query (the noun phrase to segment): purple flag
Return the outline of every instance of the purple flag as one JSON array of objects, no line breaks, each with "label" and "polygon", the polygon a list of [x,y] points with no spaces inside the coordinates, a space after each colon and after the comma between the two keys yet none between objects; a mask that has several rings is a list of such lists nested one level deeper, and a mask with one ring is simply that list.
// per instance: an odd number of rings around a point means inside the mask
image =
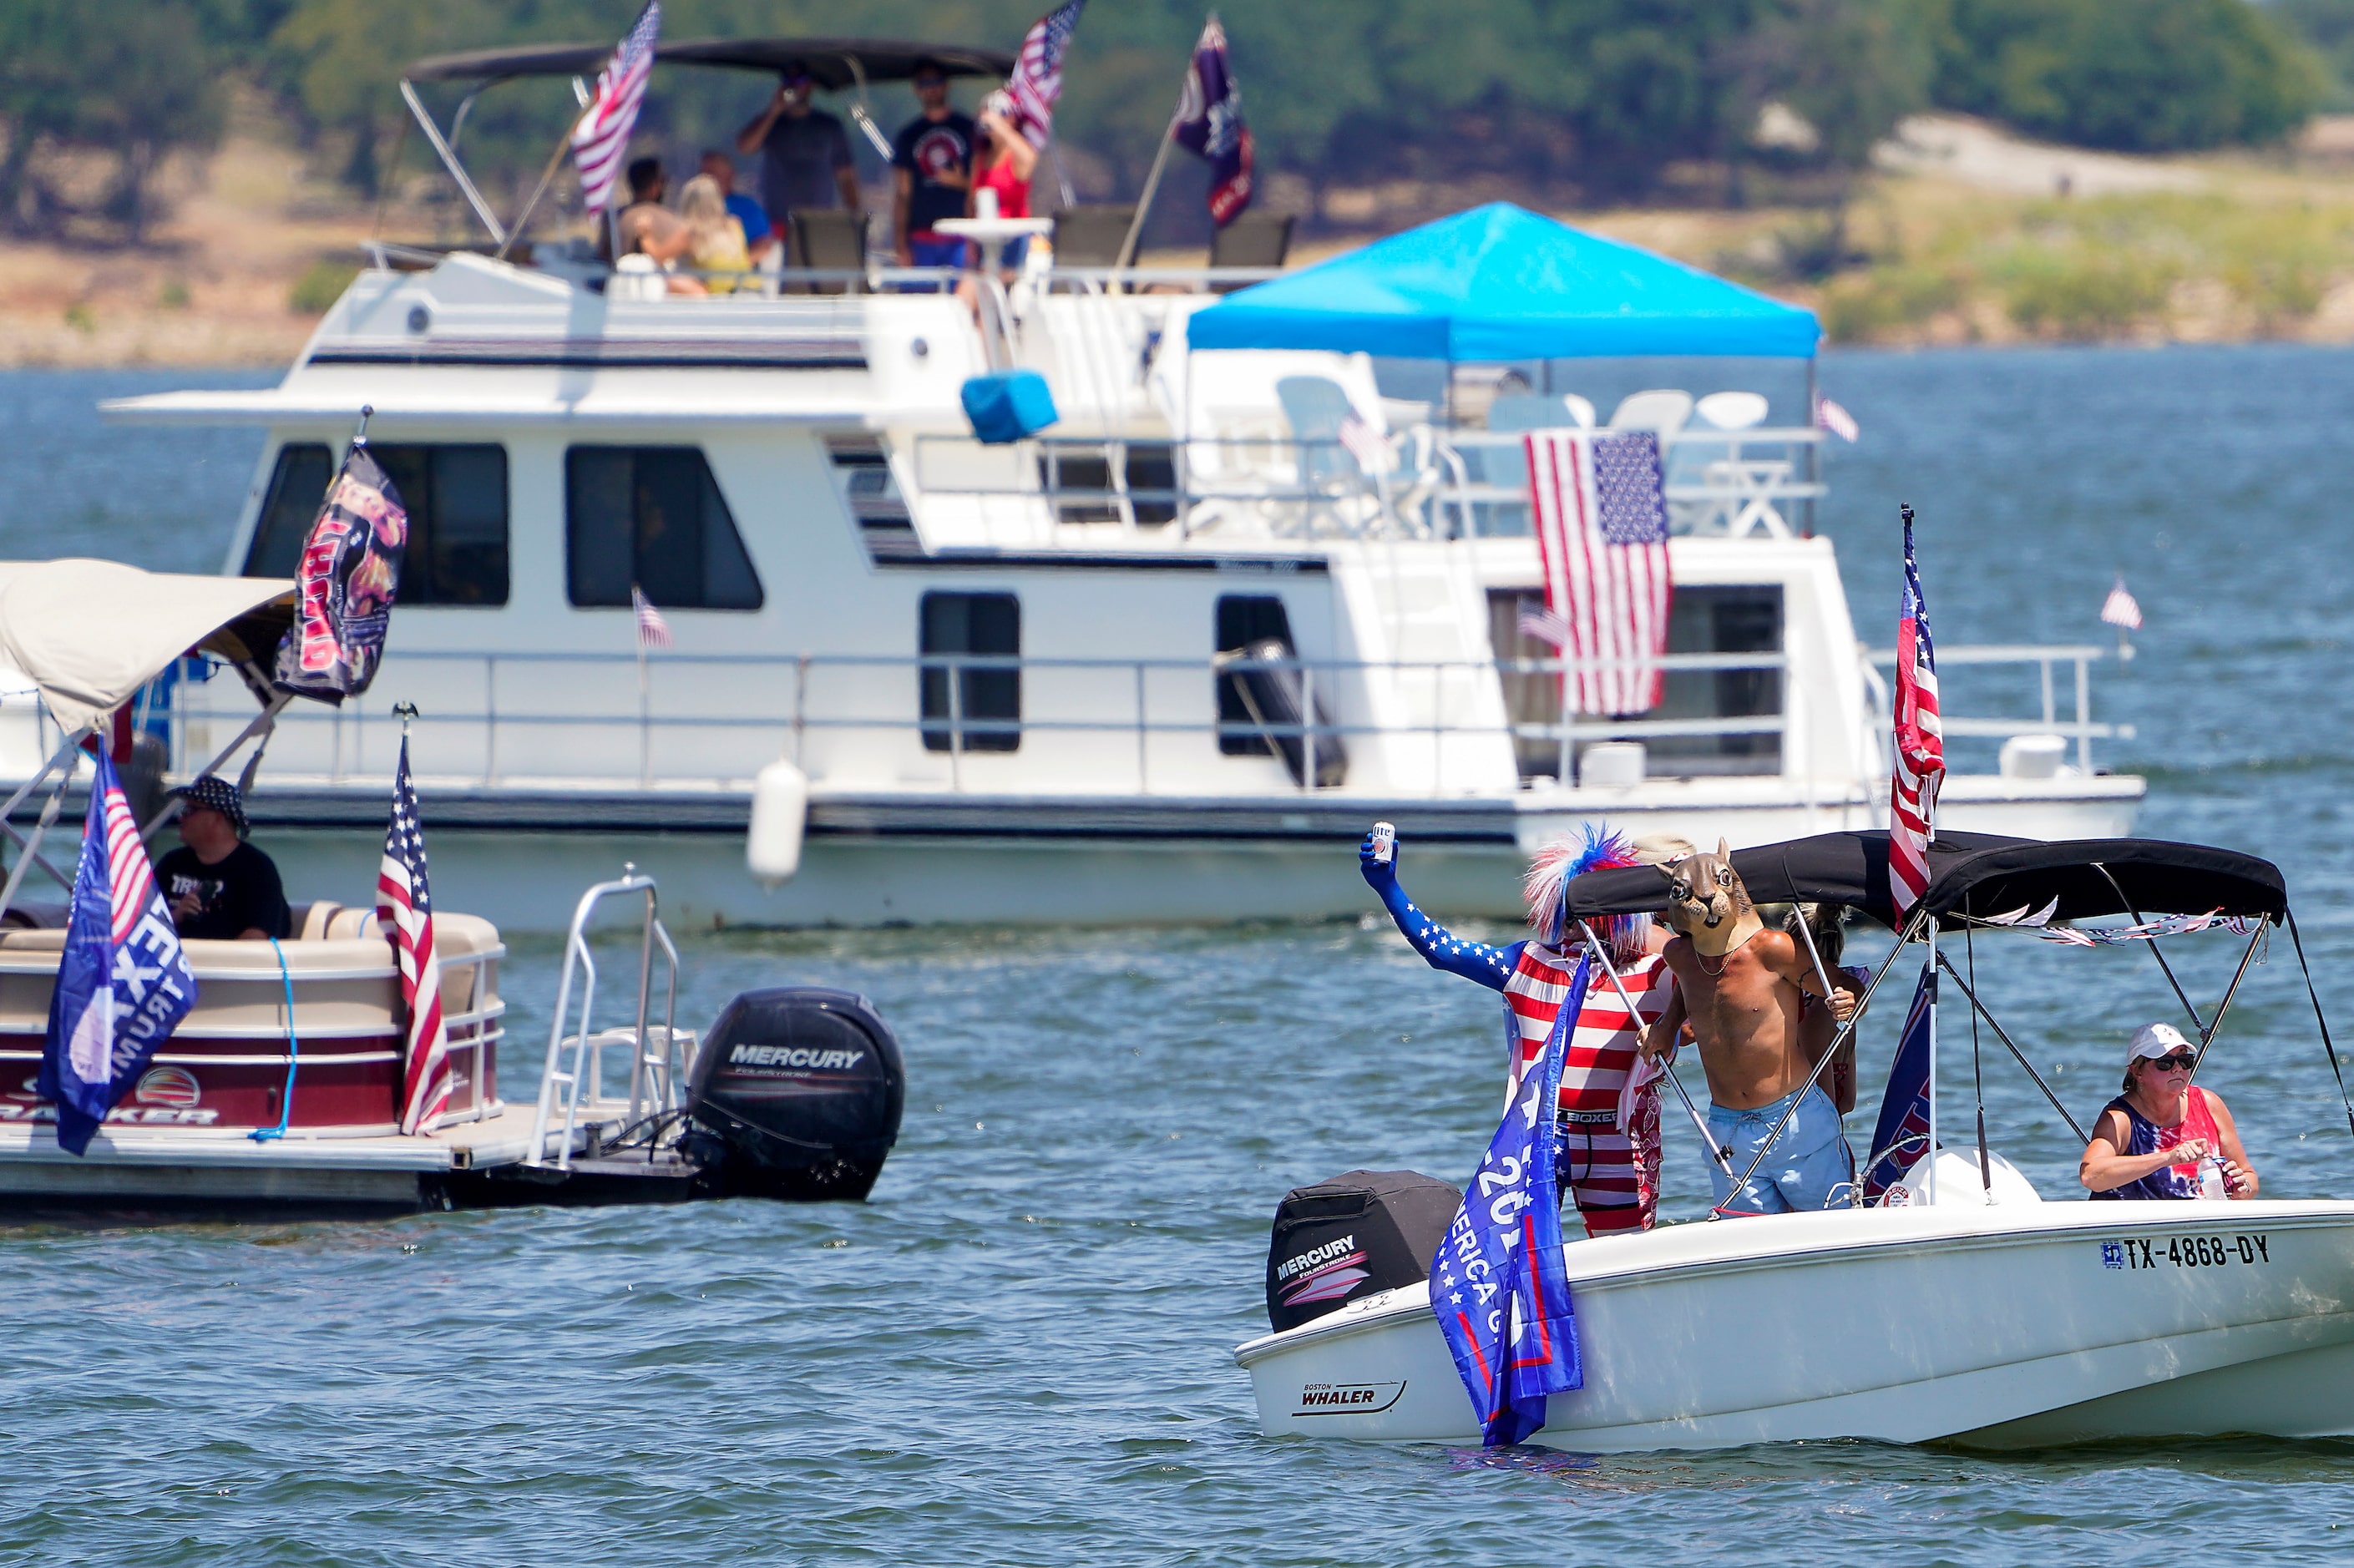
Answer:
[{"label": "purple flag", "polygon": [[1174,140],[1210,163],[1212,177],[1208,204],[1214,223],[1222,228],[1247,207],[1253,196],[1253,142],[1241,112],[1239,90],[1228,65],[1226,38],[1214,15],[1208,21],[1193,52],[1185,90],[1173,132]]}]

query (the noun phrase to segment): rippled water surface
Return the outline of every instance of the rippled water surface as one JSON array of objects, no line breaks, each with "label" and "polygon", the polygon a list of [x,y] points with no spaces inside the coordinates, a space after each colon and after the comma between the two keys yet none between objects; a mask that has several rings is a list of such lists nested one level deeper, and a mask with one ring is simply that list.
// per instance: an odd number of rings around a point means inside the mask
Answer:
[{"label": "rippled water surface", "polygon": [[[2354,1524],[2354,1445],[2218,1441],[1994,1457],[1850,1443],[1640,1457],[1360,1448],[1261,1439],[1231,1346],[1259,1330],[1266,1220],[1283,1189],[1355,1165],[1406,1165],[1460,1179],[1493,1123],[1500,1056],[1492,998],[1420,966],[1389,931],[1341,925],[1201,930],[699,937],[687,942],[694,1022],[751,984],[822,980],[869,992],[906,1042],[912,1082],[902,1144],[865,1205],[461,1214],[379,1224],[0,1232],[9,1354],[0,1398],[0,1558],[128,1564],[979,1562],[1022,1563],[2146,1562],[2187,1546],[2221,1560],[2317,1560]],[[1864,422],[1865,444],[1833,455],[1830,514],[1864,634],[1884,641],[1894,595],[1893,504],[1919,506],[1934,614],[1946,641],[2104,640],[2093,616],[2114,572],[2124,569],[2151,620],[2131,671],[2102,681],[2101,714],[2138,727],[2097,759],[2151,776],[2146,831],[2246,846],[2287,867],[2325,993],[2354,1018],[2342,802],[2350,773],[2346,422],[2354,355],[2295,349],[1833,356],[1824,384]],[[254,437],[103,431],[87,411],[96,397],[217,377],[0,376],[0,555],[111,554],[209,570],[250,473]],[[2211,1069],[2274,1194],[2346,1194],[2354,1151],[2284,941],[2251,980]],[[1980,943],[1990,997],[2081,1119],[2111,1094],[2123,1033],[2168,1007],[2145,955]],[[2058,1118],[2003,1060],[1987,1059],[1985,1098],[1996,1141],[2050,1194],[2071,1191],[2074,1149]],[[526,940],[508,968],[510,1094],[535,1083],[556,952]],[[1844,1322],[1725,1322],[1728,1344],[1872,1334],[1904,1303],[1864,1301]],[[1670,1130],[1668,1212],[1693,1213],[1702,1181],[1690,1138]],[[2184,941],[2178,951],[2202,1001],[2221,989],[2228,955]],[[1972,1097],[1967,1044],[1948,1032],[1947,1114]],[[1959,673],[1948,700],[1981,711],[2015,694]],[[1895,1027],[1882,1016],[1866,1040],[1867,1100]]]}]

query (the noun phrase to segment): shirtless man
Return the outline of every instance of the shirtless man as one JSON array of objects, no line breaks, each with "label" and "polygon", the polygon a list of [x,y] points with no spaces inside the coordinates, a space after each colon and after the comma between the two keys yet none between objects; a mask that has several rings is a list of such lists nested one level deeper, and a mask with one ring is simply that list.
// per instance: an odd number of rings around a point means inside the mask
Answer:
[{"label": "shirtless man", "polygon": [[[1808,998],[1828,1001],[1831,1015],[1843,1020],[1854,1012],[1853,978],[1836,969],[1829,993],[1800,940],[1789,932],[1767,930],[1755,913],[1722,841],[1715,854],[1698,854],[1661,869],[1670,881],[1670,923],[1676,930],[1662,957],[1678,981],[1668,1012],[1647,1031],[1641,1048],[1648,1057],[1666,1053],[1689,1018],[1711,1093],[1709,1134],[1734,1157],[1732,1176],[1712,1162],[1709,1170],[1719,1212],[1754,1213],[1820,1210],[1846,1201],[1854,1166],[1833,1100],[1809,1082],[1828,1040],[1810,1042],[1802,1023]],[[1795,1100],[1797,1109],[1739,1195],[1733,1193],[1732,1181],[1749,1168]]]}]

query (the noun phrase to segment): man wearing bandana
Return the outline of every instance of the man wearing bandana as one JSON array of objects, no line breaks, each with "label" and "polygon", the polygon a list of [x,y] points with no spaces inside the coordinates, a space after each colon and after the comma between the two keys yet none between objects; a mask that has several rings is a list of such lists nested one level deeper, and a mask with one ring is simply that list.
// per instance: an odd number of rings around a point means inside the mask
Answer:
[{"label": "man wearing bandana", "polygon": [[174,792],[184,800],[177,829],[184,844],[164,855],[155,867],[156,882],[183,938],[260,940],[289,936],[292,916],[278,870],[268,855],[244,841],[249,826],[238,787],[209,773]]},{"label": "man wearing bandana", "polygon": [[1673,985],[1656,951],[1665,941],[1647,916],[1622,916],[1593,923],[1608,953],[1608,969],[1584,952],[1585,934],[1565,919],[1564,891],[1568,879],[1587,870],[1645,863],[1646,857],[1607,829],[1588,829],[1580,843],[1555,843],[1538,853],[1523,885],[1534,938],[1500,948],[1456,937],[1414,906],[1399,885],[1395,858],[1379,860],[1370,834],[1361,851],[1361,870],[1410,944],[1431,965],[1502,992],[1507,1004],[1512,1046],[1511,1087],[1539,1057],[1575,983],[1578,966],[1587,966],[1583,1000],[1567,1047],[1558,1102],[1560,1139],[1555,1178],[1565,1202],[1575,1201],[1590,1236],[1648,1230],[1655,1220],[1660,1168],[1659,1070],[1638,1058],[1640,1031],[1666,1014]]}]

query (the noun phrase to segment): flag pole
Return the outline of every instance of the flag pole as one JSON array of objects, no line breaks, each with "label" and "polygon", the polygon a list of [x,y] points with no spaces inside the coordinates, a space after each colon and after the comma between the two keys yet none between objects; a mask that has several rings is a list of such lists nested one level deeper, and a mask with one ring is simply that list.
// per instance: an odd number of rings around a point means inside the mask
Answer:
[{"label": "flag pole", "polygon": [[494,260],[504,260],[510,249],[522,236],[525,227],[556,175],[579,127],[588,113],[588,108],[584,106],[559,139],[545,166],[532,193],[494,255]]},{"label": "flag pole", "polygon": [[1187,100],[1193,69],[1193,56],[1188,52],[1185,82],[1181,85],[1180,96],[1159,145],[1134,216],[1119,254],[1115,270],[1125,270],[1129,266],[1154,199]]}]

